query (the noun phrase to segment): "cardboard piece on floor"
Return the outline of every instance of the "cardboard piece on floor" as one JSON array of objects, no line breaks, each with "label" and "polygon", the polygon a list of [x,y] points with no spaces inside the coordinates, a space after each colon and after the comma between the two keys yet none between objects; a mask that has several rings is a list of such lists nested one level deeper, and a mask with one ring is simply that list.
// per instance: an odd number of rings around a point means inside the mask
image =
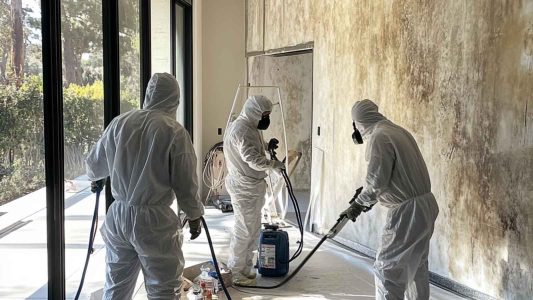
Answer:
[{"label": "cardboard piece on floor", "polygon": [[193,286],[193,282],[188,279],[184,277],[182,279],[182,285],[181,287],[182,291],[186,292]]}]

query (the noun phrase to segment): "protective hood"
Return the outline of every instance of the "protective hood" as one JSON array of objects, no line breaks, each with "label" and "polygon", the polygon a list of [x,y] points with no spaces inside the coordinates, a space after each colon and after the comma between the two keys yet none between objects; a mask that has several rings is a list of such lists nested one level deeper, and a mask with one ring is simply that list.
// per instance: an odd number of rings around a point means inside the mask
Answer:
[{"label": "protective hood", "polygon": [[148,84],[144,101],[143,109],[154,110],[158,110],[175,115],[179,104],[180,95],[178,82],[176,80],[173,76],[167,73],[155,73],[151,78]]},{"label": "protective hood", "polygon": [[272,104],[270,100],[266,97],[261,95],[255,95],[249,97],[246,101],[241,112],[240,117],[247,122],[250,126],[257,127],[258,123],[261,120],[263,112],[272,111]]},{"label": "protective hood", "polygon": [[366,99],[364,100],[355,102],[352,108],[352,118],[356,126],[359,130],[363,136],[369,134],[371,128],[378,122],[386,119],[382,114],[378,112],[378,106],[370,100]]}]

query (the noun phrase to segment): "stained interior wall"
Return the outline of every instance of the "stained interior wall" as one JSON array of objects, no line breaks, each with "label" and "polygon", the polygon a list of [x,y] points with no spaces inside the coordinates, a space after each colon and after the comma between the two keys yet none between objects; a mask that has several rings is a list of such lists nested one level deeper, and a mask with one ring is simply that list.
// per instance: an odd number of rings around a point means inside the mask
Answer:
[{"label": "stained interior wall", "polygon": [[[320,185],[316,214],[320,231],[325,231],[333,224],[339,212],[343,210],[356,187],[362,185],[366,167],[364,146],[355,147],[351,140],[350,110],[354,101],[364,98],[374,99],[388,118],[412,132],[420,147],[429,169],[433,191],[439,204],[440,211],[430,249],[430,270],[438,274],[494,297],[528,299],[533,297],[533,165],[533,1],[413,1],[364,0],[360,1],[286,0],[247,0],[247,51],[250,55],[282,49],[310,42],[314,42],[313,95],[315,125],[322,127],[320,136],[313,130],[312,144],[323,154],[323,163],[320,168],[313,168],[312,185]],[[343,230],[342,237],[376,250],[386,210],[378,207]]]},{"label": "stained interior wall", "polygon": [[[311,167],[312,107],[312,69],[313,57],[311,52],[297,55],[283,56],[264,56],[250,57],[248,61],[248,81],[252,86],[269,85],[280,87],[283,104],[288,149],[302,153],[301,159],[291,175],[291,182],[295,190],[309,190],[311,182]],[[284,157],[284,148],[282,136],[282,124],[273,114],[271,125],[267,133],[281,141],[279,152],[280,159]],[[277,102],[277,98],[273,98],[272,102]]]}]

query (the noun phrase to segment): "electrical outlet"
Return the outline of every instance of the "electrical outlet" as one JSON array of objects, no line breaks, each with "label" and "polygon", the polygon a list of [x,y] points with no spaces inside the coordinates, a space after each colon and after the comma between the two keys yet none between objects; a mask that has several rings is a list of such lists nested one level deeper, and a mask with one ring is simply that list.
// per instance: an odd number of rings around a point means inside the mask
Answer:
[{"label": "electrical outlet", "polygon": [[218,134],[219,136],[222,135],[222,128],[218,128]]}]

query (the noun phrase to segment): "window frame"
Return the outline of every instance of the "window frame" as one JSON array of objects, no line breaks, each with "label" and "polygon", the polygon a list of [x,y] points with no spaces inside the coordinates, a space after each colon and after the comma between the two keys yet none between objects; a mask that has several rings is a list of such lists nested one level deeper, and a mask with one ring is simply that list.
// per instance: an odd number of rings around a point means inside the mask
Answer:
[{"label": "window frame", "polygon": [[184,63],[184,77],[185,85],[183,88],[184,93],[181,96],[181,102],[184,107],[184,124],[182,124],[189,133],[192,140],[193,138],[193,86],[193,23],[192,0],[170,0],[170,4],[171,8],[170,13],[170,20],[171,28],[170,32],[171,46],[171,65],[172,75],[176,77],[176,64],[177,60],[176,55],[177,46],[176,33],[176,5],[180,6],[184,11],[184,22],[183,26],[184,30],[184,55],[183,59]]}]

